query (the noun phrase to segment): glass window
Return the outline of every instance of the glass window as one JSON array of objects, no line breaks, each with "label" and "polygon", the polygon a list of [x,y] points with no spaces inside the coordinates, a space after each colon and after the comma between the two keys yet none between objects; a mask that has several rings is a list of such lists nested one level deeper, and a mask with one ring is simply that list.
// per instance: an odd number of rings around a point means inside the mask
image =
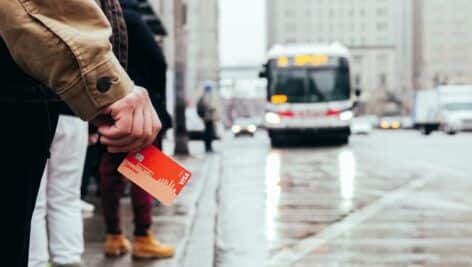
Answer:
[{"label": "glass window", "polygon": [[343,68],[327,68],[323,69],[313,68],[276,68],[272,73],[270,90],[272,94],[280,94],[287,95],[289,103],[312,103],[334,101],[340,101],[349,99],[350,95],[350,81],[348,69]]}]

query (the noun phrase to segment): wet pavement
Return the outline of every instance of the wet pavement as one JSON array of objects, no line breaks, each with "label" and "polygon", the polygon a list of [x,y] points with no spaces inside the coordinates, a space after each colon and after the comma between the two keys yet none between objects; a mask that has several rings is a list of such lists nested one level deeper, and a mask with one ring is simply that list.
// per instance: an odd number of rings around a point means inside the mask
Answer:
[{"label": "wet pavement", "polygon": [[[467,197],[472,190],[472,165],[469,160],[472,147],[472,133],[449,136],[438,133],[426,138],[415,131],[377,131],[369,136],[354,136],[348,146],[271,149],[265,133],[261,132],[254,138],[234,138],[228,135],[219,146],[220,153],[208,157],[201,154],[188,162],[194,170],[207,169],[198,175],[201,184],[191,191],[202,191],[192,197],[181,197],[180,204],[170,209],[156,209],[156,228],[161,239],[178,244],[179,255],[173,260],[139,263],[126,259],[116,264],[102,258],[97,247],[89,246],[87,255],[92,255],[98,263],[90,266],[204,266],[221,267],[244,266],[295,266],[299,267],[362,266],[442,266],[446,267],[472,266],[472,200]],[[87,235],[91,245],[97,246],[103,235]],[[86,227],[97,229],[99,222],[90,221]]]}]

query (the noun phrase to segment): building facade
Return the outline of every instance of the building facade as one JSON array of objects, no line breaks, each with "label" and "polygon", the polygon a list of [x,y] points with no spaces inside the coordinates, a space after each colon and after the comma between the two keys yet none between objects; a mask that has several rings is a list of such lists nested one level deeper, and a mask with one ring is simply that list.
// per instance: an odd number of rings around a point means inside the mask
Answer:
[{"label": "building facade", "polygon": [[[185,25],[183,33],[184,44],[180,44],[184,50],[185,64],[185,80],[186,96],[189,103],[194,103],[196,99],[202,93],[201,87],[205,80],[209,80],[218,81],[220,69],[219,58],[219,48],[218,25],[219,23],[218,0],[207,0],[203,1],[193,0],[185,0],[183,8],[184,12],[183,24]],[[173,74],[175,58],[175,35],[173,27],[174,23],[174,1],[162,0],[150,0],[153,7],[160,16],[164,25],[168,28],[169,36],[163,41],[163,45],[166,56],[169,63],[169,103],[172,104],[173,94]]]},{"label": "building facade", "polygon": [[[411,1],[407,0],[294,0],[290,1],[282,0],[267,0],[267,29],[268,49],[275,44],[300,43],[327,43],[338,42],[344,44],[351,50],[353,75],[355,85],[363,90],[363,99],[368,103],[378,103],[380,99],[385,99],[389,96],[399,97],[412,88],[412,41],[411,26],[412,20]],[[366,108],[371,112],[379,112],[374,105]]]},{"label": "building facade", "polygon": [[415,4],[414,13],[414,48],[415,52],[414,69],[414,80],[416,89],[424,89],[431,88],[439,84],[472,84],[472,31],[469,30],[472,26],[472,16],[469,14],[472,9],[472,1],[464,0],[452,0],[448,1],[440,0],[414,0]]}]

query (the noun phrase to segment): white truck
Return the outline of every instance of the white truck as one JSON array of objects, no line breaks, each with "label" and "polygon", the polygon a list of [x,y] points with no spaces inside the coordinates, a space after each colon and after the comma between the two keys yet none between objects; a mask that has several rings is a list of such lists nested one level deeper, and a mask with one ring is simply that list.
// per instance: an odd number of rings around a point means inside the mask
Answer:
[{"label": "white truck", "polygon": [[468,131],[472,130],[472,86],[468,85],[447,85],[428,90],[421,90],[416,93],[414,101],[413,116],[415,127],[420,129],[426,136],[436,130],[442,130],[449,134],[454,134],[461,131]]}]

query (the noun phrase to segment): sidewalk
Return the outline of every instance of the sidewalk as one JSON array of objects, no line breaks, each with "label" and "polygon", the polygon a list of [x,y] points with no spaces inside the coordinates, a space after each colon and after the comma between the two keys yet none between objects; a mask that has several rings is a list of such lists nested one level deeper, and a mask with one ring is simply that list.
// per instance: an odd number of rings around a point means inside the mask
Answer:
[{"label": "sidewalk", "polygon": [[[84,257],[84,261],[88,267],[125,267],[129,266],[148,267],[160,267],[181,266],[183,261],[185,261],[185,254],[189,245],[189,238],[191,238],[198,207],[198,203],[203,195],[208,180],[215,180],[210,178],[218,175],[218,165],[220,162],[218,154],[206,155],[203,151],[203,144],[200,142],[191,142],[190,147],[192,156],[185,158],[175,158],[179,162],[193,173],[193,177],[173,206],[169,208],[162,206],[156,206],[153,210],[153,225],[152,230],[161,242],[174,245],[178,254],[173,258],[168,260],[144,261],[134,261],[130,255],[126,255],[116,259],[111,259],[104,257],[102,246],[105,236],[105,229],[102,214],[100,201],[97,197],[89,200],[94,203],[96,208],[94,216],[84,220],[85,250]],[[133,223],[133,217],[130,198],[126,198],[122,200],[122,222],[124,225],[124,230],[128,238],[132,239]],[[168,142],[163,146],[167,154],[172,154],[172,144]]]}]

